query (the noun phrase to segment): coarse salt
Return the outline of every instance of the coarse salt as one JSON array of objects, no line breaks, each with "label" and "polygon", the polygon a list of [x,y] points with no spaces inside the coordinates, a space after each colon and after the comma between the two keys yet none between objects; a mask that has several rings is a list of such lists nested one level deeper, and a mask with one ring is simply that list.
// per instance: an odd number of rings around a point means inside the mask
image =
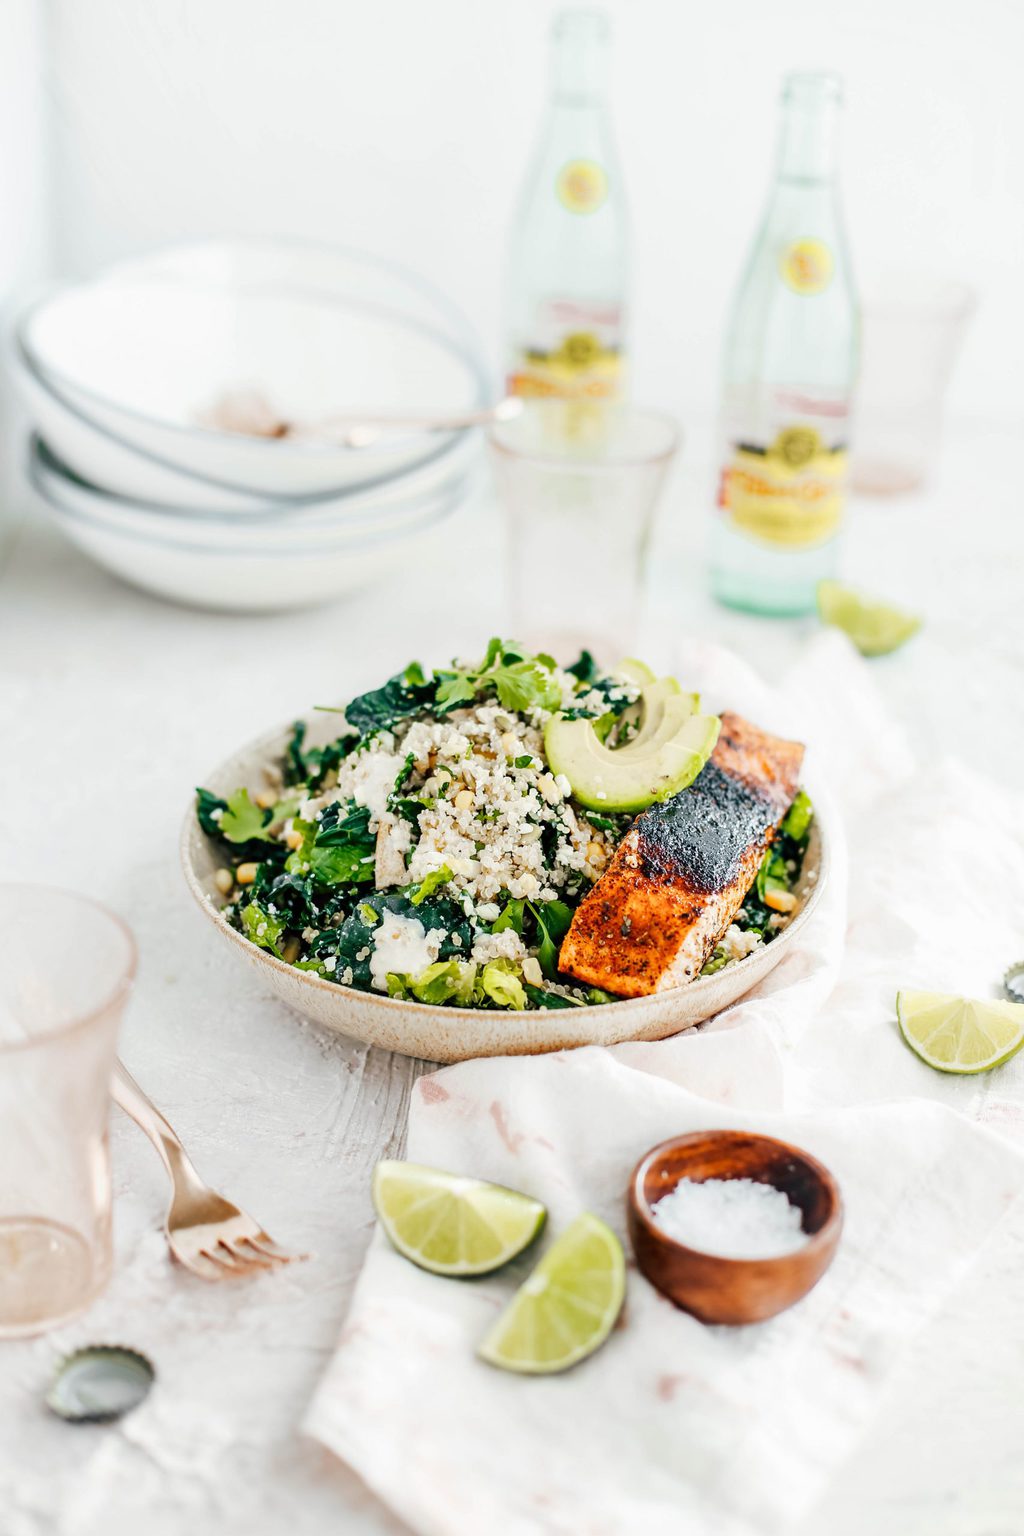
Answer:
[{"label": "coarse salt", "polygon": [[656,1225],[669,1237],[699,1251],[727,1258],[748,1259],[776,1257],[796,1251],[806,1243],[809,1235],[802,1230],[802,1213],[783,1192],[772,1185],[745,1178],[694,1180],[684,1178],[669,1192],[652,1205],[651,1212]]}]

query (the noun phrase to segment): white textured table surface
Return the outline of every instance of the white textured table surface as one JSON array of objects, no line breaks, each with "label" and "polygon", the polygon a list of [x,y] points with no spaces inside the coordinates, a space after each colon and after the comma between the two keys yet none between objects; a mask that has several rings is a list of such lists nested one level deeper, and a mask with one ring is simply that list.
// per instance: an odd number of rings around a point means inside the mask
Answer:
[{"label": "white textured table surface", "polygon": [[[81,1322],[43,1340],[0,1346],[0,1536],[278,1532],[309,1536],[329,1529],[378,1536],[400,1527],[343,1467],[297,1437],[294,1428],[334,1342],[369,1231],[368,1175],[377,1157],[400,1148],[409,1087],[421,1067],[315,1031],[272,1002],[192,910],[177,868],[176,836],[193,784],[243,740],[314,701],[342,699],[419,655],[432,661],[475,648],[498,625],[494,598],[476,572],[497,542],[493,511],[480,500],[452,526],[459,557],[397,572],[391,585],[334,608],[268,618],[219,616],[160,604],[110,579],[32,518],[6,546],[0,581],[0,873],[92,891],[124,914],[137,930],[142,964],[122,1043],[124,1058],[177,1128],[206,1176],[256,1214],[283,1243],[314,1250],[315,1262],[237,1286],[210,1287],[170,1266],[157,1230],[165,1205],[164,1174],[146,1142],[117,1114],[113,1123],[118,1268],[110,1291]],[[1024,526],[1006,488],[1018,438],[1004,429],[972,427],[951,439],[938,485],[926,496],[856,506],[848,542],[846,575],[927,613],[927,630],[903,653],[876,666],[889,705],[912,723],[924,763],[930,748],[984,754],[995,777],[1019,785],[1024,754]],[[1001,1252],[987,1278],[983,1313],[966,1296],[955,1334],[923,1335],[815,1528],[835,1536],[911,1536],[937,1526],[969,1536],[1011,1536],[1024,1524],[1024,1472],[1000,1423],[1024,1342],[1018,1278]],[[796,653],[814,622],[773,624],[716,611],[702,595],[698,524],[703,476],[684,468],[668,494],[642,652],[657,662],[672,630],[708,628],[774,678]],[[40,1397],[58,1353],[85,1340],[123,1341],[145,1349],[159,1367],[159,1390],[144,1413],[113,1428],[67,1428],[46,1415]],[[1007,1520],[1015,1492],[1021,1521]]]}]

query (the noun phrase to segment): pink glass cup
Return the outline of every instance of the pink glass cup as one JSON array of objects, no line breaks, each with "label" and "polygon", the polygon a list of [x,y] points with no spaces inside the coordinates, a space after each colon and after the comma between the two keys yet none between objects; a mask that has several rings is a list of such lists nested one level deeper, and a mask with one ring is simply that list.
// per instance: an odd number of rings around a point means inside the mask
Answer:
[{"label": "pink glass cup", "polygon": [[0,884],[0,1323],[0,1338],[32,1334],[51,1328],[84,1310],[107,1283],[112,1266],[110,1169],[107,1128],[110,1083],[119,1024],[134,978],[136,954],[132,935],[119,918],[88,898],[44,886]]}]

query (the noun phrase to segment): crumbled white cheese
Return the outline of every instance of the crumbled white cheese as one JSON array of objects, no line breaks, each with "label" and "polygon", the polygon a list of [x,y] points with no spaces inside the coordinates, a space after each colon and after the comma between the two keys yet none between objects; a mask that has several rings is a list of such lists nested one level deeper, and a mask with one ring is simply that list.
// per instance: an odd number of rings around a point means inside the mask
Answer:
[{"label": "crumbled white cheese", "polygon": [[437,959],[442,936],[435,930],[428,932],[418,919],[386,913],[383,921],[374,931],[374,946],[370,961],[372,984],[378,990],[387,992],[387,975],[391,973],[417,976]]},{"label": "crumbled white cheese", "polygon": [[762,945],[762,940],[760,934],[740,929],[736,924],[731,924],[721,942],[731,960],[741,960]]},{"label": "crumbled white cheese", "polygon": [[353,798],[358,805],[369,808],[373,820],[379,820],[385,812],[388,797],[404,762],[405,754],[372,748],[355,754],[344,761],[339,770],[337,791],[334,798]]}]

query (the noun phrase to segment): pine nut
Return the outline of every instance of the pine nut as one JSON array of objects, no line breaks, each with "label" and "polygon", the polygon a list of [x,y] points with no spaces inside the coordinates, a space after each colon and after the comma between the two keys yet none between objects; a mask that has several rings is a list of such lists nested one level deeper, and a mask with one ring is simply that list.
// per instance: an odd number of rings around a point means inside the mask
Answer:
[{"label": "pine nut", "polygon": [[219,868],[214,875],[214,882],[220,892],[225,895],[229,894],[234,884],[234,879],[229,869],[225,868]]},{"label": "pine nut", "polygon": [[250,885],[255,881],[258,871],[258,864],[254,862],[248,862],[239,865],[236,871],[236,880],[238,885]]}]

